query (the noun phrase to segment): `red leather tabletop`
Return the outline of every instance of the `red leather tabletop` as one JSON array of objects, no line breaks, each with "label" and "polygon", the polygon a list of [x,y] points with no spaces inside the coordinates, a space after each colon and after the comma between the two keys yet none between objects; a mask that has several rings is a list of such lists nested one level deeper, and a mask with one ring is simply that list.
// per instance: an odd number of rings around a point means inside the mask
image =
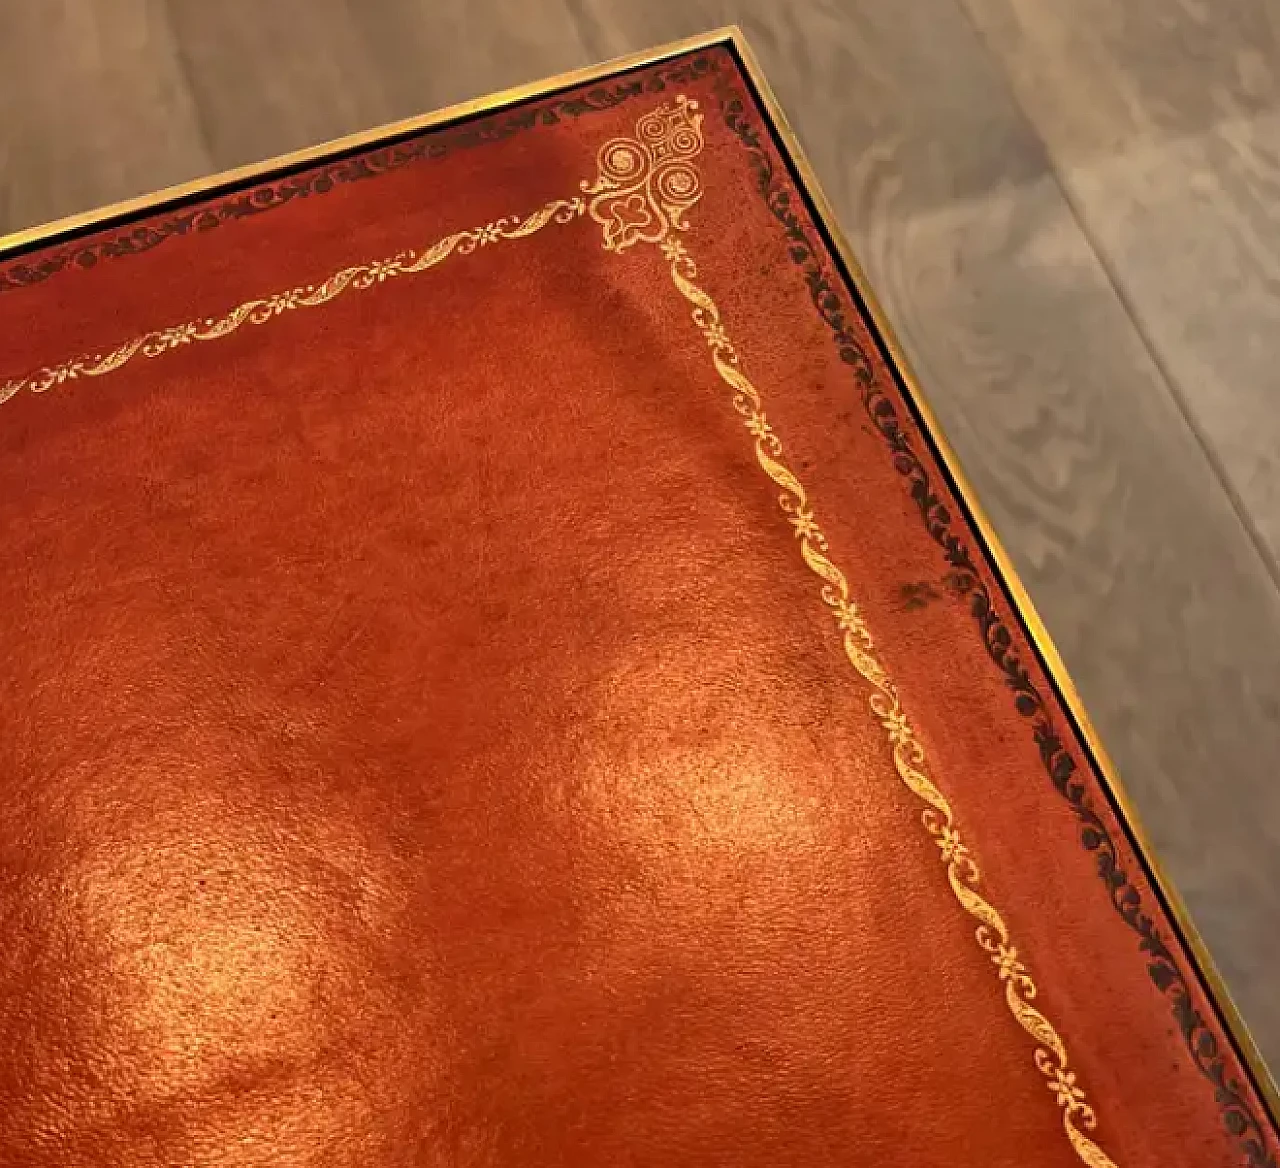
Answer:
[{"label": "red leather tabletop", "polygon": [[246,1166],[831,1165],[1183,1168],[1276,1165],[1277,1136],[1243,1060],[858,294],[848,281],[734,46],[690,51],[57,237],[0,257],[0,650],[0,1164]]}]

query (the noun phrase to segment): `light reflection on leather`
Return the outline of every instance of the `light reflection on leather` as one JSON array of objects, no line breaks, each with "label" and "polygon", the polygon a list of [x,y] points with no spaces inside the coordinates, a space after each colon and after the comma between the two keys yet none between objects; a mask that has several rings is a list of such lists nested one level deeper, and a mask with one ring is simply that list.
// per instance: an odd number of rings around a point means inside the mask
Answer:
[{"label": "light reflection on leather", "polygon": [[[113,369],[4,404],[0,530],[18,570],[0,574],[2,767],[0,1044],[31,1056],[0,1065],[1,1163],[75,1165],[618,1164],[1078,1164],[1053,1102],[919,823],[805,566],[658,249],[605,256],[591,221],[567,223],[385,287]],[[1092,906],[1089,861],[1024,780],[1038,760],[1003,722],[966,619],[940,603],[904,617],[885,600],[931,569],[902,516],[910,506],[874,444],[828,409],[845,372],[804,329],[812,310],[762,212],[734,200],[752,177],[722,153],[696,211],[708,270],[735,273],[718,292],[787,439],[879,631],[955,804],[990,815],[983,874],[1046,956],[1040,985],[1087,1075],[1115,1159],[1124,1165],[1230,1164],[1211,1104],[1176,1075],[1135,1091],[1116,1066],[1168,1066],[1181,1053],[1128,945]],[[111,348],[94,330],[183,319],[365,259],[576,190],[599,141],[629,132],[641,107],[622,103],[587,140],[567,124],[349,190],[339,216],[320,198],[124,261],[77,274],[85,351]],[[7,331],[29,369],[48,362],[36,328]],[[841,523],[877,516],[858,540]],[[1106,976],[1077,978],[1085,959]]]}]

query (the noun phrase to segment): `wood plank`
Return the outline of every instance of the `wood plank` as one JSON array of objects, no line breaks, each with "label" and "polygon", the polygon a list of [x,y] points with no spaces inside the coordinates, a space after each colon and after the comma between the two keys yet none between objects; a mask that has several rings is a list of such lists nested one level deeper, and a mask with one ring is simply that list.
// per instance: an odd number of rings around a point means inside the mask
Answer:
[{"label": "wood plank", "polygon": [[[1091,155],[1116,153],[1120,148],[1196,136],[1226,121],[1245,119],[1280,107],[1280,10],[1269,0],[1234,0],[1224,5],[1201,0],[1127,0],[1120,4],[1086,0],[1066,5],[1047,0],[961,0],[963,7],[1010,74],[1036,125],[1047,131],[1050,148],[1078,162]],[[1069,92],[1073,99],[1064,105],[1055,99]]]},{"label": "wood plank", "polygon": [[275,0],[267,6],[254,0],[227,0],[214,6],[199,0],[167,0],[193,88],[208,129],[211,150],[219,166],[237,165],[592,63],[566,8],[554,0],[546,0],[533,10],[518,0],[505,0],[480,6],[460,2],[426,5],[411,3],[351,4],[344,0]]},{"label": "wood plank", "polygon": [[575,19],[566,0],[488,0],[482,5],[452,0],[448,3],[406,2],[352,5],[352,18],[385,70],[399,117],[406,117],[595,63],[600,59],[586,41],[580,21]]},{"label": "wood plank", "polygon": [[221,169],[252,162],[392,120],[396,110],[387,93],[386,75],[355,29],[346,0],[222,0],[214,5],[201,0],[167,0],[167,8],[216,167]]},{"label": "wood plank", "polygon": [[1280,335],[1280,8],[1266,0],[1240,0],[1224,7],[1195,0],[1133,0],[1121,6],[1097,0],[1063,5],[1050,0],[966,0],[968,10],[1009,71],[1017,94],[1046,143],[1080,218],[1231,487],[1279,579],[1280,556],[1280,414],[1275,409],[1274,339]]},{"label": "wood plank", "polygon": [[92,4],[53,0],[32,4],[17,0],[0,0],[0,183],[0,234],[81,211],[208,173],[211,163],[164,9],[159,0],[113,0]]}]

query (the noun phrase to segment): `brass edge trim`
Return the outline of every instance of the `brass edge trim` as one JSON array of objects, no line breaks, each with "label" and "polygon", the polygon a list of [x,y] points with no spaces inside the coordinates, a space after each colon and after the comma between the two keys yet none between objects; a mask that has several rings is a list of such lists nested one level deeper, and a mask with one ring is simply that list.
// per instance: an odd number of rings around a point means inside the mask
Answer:
[{"label": "brass edge trim", "polygon": [[383,139],[421,132],[441,124],[486,113],[558,90],[577,86],[707,48],[728,43],[742,44],[740,30],[733,24],[643,51],[627,54],[596,65],[571,70],[537,81],[523,84],[437,110],[286,153],[262,161],[233,168],[63,218],[0,236],[0,261],[10,252],[65,234],[84,231],[109,220],[132,216],[172,202],[214,193],[221,188],[241,184],[286,168],[321,162],[332,155],[375,145]]},{"label": "brass edge trim", "polygon": [[943,463],[981,533],[1004,586],[1008,589],[1050,674],[1092,754],[1099,780],[1108,788],[1121,811],[1146,868],[1187,943],[1193,959],[1259,1089],[1273,1125],[1280,1127],[1280,1092],[1205,943],[1157,855],[1134,804],[1083,705],[1080,695],[1050,634],[994,528],[911,367],[884,310],[840,226],[837,215],[765,75],[760,62],[738,27],[726,31],[759,93],[823,223],[870,314],[880,336],[927,427]]}]

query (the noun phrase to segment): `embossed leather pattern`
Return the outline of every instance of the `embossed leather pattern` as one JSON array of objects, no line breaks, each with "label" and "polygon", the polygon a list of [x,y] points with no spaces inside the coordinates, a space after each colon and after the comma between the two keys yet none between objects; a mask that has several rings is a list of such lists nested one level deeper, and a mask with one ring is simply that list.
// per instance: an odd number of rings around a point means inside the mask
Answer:
[{"label": "embossed leather pattern", "polygon": [[[1008,607],[996,614],[1058,745],[1051,750],[974,616],[975,595],[1002,607],[1002,592],[796,191],[729,51],[716,48],[568,95],[425,135],[392,166],[376,151],[2,262],[0,405],[0,710],[0,1163],[27,1166],[769,1165],[1212,1166],[1274,1163],[1275,1133]],[[961,568],[940,549],[934,508],[972,552]],[[679,144],[681,96],[697,104],[697,150]],[[1140,947],[1130,895],[1166,949]],[[911,773],[946,795],[946,819]],[[649,142],[643,119],[662,108],[667,119]],[[1082,800],[1098,821],[1082,847]],[[1101,853],[1124,884],[1098,878]],[[640,143],[631,166],[612,143]]]}]

